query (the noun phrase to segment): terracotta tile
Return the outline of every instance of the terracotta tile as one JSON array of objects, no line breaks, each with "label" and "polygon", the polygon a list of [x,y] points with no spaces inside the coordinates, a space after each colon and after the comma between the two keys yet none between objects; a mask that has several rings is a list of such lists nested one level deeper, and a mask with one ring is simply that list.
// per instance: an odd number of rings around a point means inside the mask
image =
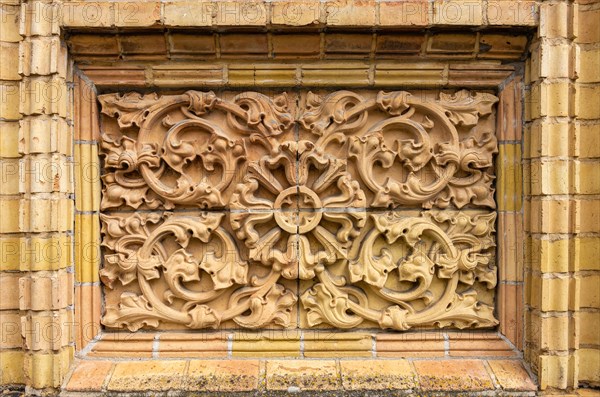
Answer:
[{"label": "terracotta tile", "polygon": [[216,391],[227,392],[249,391],[258,389],[259,371],[259,360],[210,360],[206,361],[198,360],[191,360],[186,381],[186,390],[195,391]]},{"label": "terracotta tile", "polygon": [[525,390],[530,391],[537,390],[536,386],[532,381],[521,363],[515,360],[490,360],[488,363],[492,369],[497,380],[504,390],[519,390],[517,391]]},{"label": "terracotta tile", "polygon": [[321,39],[319,34],[274,34],[272,37],[273,52],[275,56],[308,56],[312,55],[315,56],[320,53],[320,43]]},{"label": "terracotta tile", "polygon": [[300,332],[294,329],[282,331],[268,330],[256,333],[255,332],[243,331],[234,333],[233,339],[232,356],[237,357],[300,357]]},{"label": "terracotta tile", "polygon": [[152,357],[152,353],[154,338],[154,334],[133,333],[106,333],[99,342],[98,341],[87,355],[91,357]]},{"label": "terracotta tile", "polygon": [[443,357],[445,353],[444,337],[442,333],[436,332],[431,333],[397,334],[378,334],[376,338],[376,349],[378,357]]},{"label": "terracotta tile", "polygon": [[399,389],[409,389],[417,387],[417,377],[412,367],[408,361],[404,360],[340,360],[343,389],[348,390],[376,390]]},{"label": "terracotta tile", "polygon": [[227,348],[228,342],[226,333],[209,334],[203,333],[199,334],[181,333],[166,333],[160,335],[159,342],[159,348],[158,353],[159,357],[223,357],[227,356]]},{"label": "terracotta tile", "polygon": [[420,53],[425,40],[425,36],[418,34],[383,34],[377,36],[376,52],[379,54],[416,54]]},{"label": "terracotta tile", "polygon": [[113,363],[108,361],[82,361],[77,364],[67,385],[66,389],[70,391],[100,391],[107,375],[112,367]]},{"label": "terracotta tile", "polygon": [[343,53],[352,54],[364,54],[368,55],[370,53],[373,39],[372,34],[327,34],[325,37],[325,54],[339,54]]},{"label": "terracotta tile", "polygon": [[493,389],[493,384],[481,360],[437,360],[435,361],[415,361],[414,364],[419,377],[421,388],[425,390],[466,391],[471,391]]},{"label": "terracotta tile", "polygon": [[372,339],[371,334],[354,332],[350,333],[334,332],[329,331],[321,332],[311,332],[309,331],[304,333],[304,357],[355,357],[359,356],[368,357],[372,357]]},{"label": "terracotta tile", "polygon": [[155,391],[164,391],[181,388],[183,383],[186,361],[128,361],[117,363],[108,385],[107,389],[113,391],[134,391],[138,392],[150,390]]},{"label": "terracotta tile", "polygon": [[219,37],[221,53],[225,55],[253,54],[254,55],[267,55],[268,51],[268,45],[267,36],[263,34],[224,34]]},{"label": "terracotta tile", "polygon": [[458,333],[449,335],[449,356],[516,356],[519,354],[514,351],[510,345],[502,339],[495,333]]},{"label": "terracotta tile", "polygon": [[267,363],[266,385],[268,390],[288,390],[289,387],[297,387],[303,390],[335,390],[340,388],[341,384],[340,376],[338,374],[335,361],[331,360],[269,360]]}]

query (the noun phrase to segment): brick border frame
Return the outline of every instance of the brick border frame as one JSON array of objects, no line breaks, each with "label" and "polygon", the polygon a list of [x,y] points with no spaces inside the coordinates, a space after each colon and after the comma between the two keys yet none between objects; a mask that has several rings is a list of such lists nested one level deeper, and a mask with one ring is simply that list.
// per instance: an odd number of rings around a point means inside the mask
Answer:
[{"label": "brick border frame", "polygon": [[[172,346],[182,342],[186,335],[190,335],[190,342],[196,340],[210,343],[200,350],[191,349],[190,354],[202,357],[219,357],[236,355],[251,356],[305,356],[311,350],[310,344],[317,346],[321,338],[315,332],[294,330],[292,337],[276,331],[266,331],[262,333],[225,331],[221,332],[200,332],[196,335],[176,332],[103,333],[100,318],[102,299],[98,272],[100,265],[99,205],[100,201],[100,168],[97,145],[99,134],[96,89],[114,89],[124,83],[127,90],[144,89],[150,82],[131,77],[139,75],[139,69],[97,66],[93,65],[81,65],[81,70],[74,75],[75,100],[74,135],[75,150],[75,297],[76,349],[78,357],[159,357],[163,354],[172,357],[182,356],[183,350]],[[522,206],[523,200],[521,153],[523,80],[520,67],[501,65],[487,66],[488,78],[479,88],[497,90],[500,100],[497,106],[497,132],[499,151],[496,160],[496,193],[498,206],[497,257],[499,276],[496,302],[500,324],[497,332],[461,332],[445,331],[391,333],[387,332],[357,333],[354,338],[340,333],[328,336],[328,341],[342,343],[350,347],[343,355],[388,357],[501,356],[522,357],[524,331],[523,263],[524,259]],[[427,81],[419,85],[420,89],[436,89],[457,86],[473,81],[480,66],[474,63],[472,69],[467,65],[460,66],[464,73],[442,86],[436,81]],[[288,80],[277,81],[279,74],[266,81],[254,80],[253,88],[283,87]],[[354,88],[373,89],[380,88],[367,83],[358,76],[354,82],[351,77],[348,85]],[[188,79],[178,80],[176,74],[167,88],[189,87]],[[419,69],[398,65],[395,70],[412,77]],[[214,89],[240,87],[232,81],[208,87]],[[404,87],[405,80],[400,79],[385,86],[389,87]],[[327,348],[315,347],[317,356],[327,356]],[[254,68],[269,70],[274,65],[255,63]],[[257,341],[268,341],[271,350],[265,350],[264,344],[250,345]],[[320,67],[311,64],[312,71],[329,70],[330,66]],[[417,348],[426,345],[426,353],[420,353]],[[388,64],[385,70],[394,72],[394,68]],[[361,70],[370,66],[357,66]]]}]

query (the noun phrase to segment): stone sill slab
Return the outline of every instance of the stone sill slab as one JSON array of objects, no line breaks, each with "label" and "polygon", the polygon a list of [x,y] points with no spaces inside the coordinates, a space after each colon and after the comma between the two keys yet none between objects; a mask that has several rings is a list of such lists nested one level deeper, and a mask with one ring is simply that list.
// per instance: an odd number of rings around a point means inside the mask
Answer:
[{"label": "stone sill slab", "polygon": [[534,396],[537,388],[520,360],[446,359],[437,360],[423,359],[326,359],[271,360],[257,359],[170,360],[155,360],[144,361],[124,360],[80,360],[76,362],[63,387],[62,396],[125,395],[285,395],[289,394],[329,396],[346,395],[413,395],[430,396],[455,394],[466,395],[487,395]]},{"label": "stone sill slab", "polygon": [[76,355],[83,359],[111,359],[115,358],[136,359],[180,359],[203,358],[213,359],[236,358],[310,358],[334,359],[339,358],[455,358],[516,359],[521,357],[520,352],[497,332],[459,332],[455,331],[437,332],[410,332],[401,334],[382,332],[358,332],[348,333],[327,331],[287,330],[283,331],[271,330],[255,332],[247,331],[193,332],[104,332]]}]

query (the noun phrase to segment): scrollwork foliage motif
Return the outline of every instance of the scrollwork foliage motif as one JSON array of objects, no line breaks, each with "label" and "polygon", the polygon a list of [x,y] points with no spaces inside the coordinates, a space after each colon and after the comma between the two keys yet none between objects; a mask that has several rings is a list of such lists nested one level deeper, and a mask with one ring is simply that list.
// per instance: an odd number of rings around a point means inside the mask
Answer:
[{"label": "scrollwork foliage motif", "polygon": [[[496,324],[491,303],[480,300],[479,291],[495,288],[494,241],[493,156],[498,147],[493,130],[480,126],[481,119],[492,115],[495,95],[465,91],[425,98],[406,92],[382,92],[365,95],[343,90],[323,96],[307,92],[296,116],[292,115],[286,93],[271,98],[258,92],[243,92],[228,100],[211,92],[189,91],[179,95],[106,94],[99,97],[103,114],[114,123],[111,132],[102,131],[100,147],[104,162],[102,209],[102,229],[105,254],[101,278],[106,287],[121,290],[118,302],[107,304],[103,324],[133,330],[169,323],[191,328],[218,328],[229,321],[246,328],[293,325],[293,311],[299,300],[308,327],[327,325],[347,329],[364,323],[402,331],[416,326],[453,327],[488,327]],[[299,279],[312,284],[303,291],[291,291],[285,282]],[[414,209],[409,215],[397,210],[406,207]]]}]

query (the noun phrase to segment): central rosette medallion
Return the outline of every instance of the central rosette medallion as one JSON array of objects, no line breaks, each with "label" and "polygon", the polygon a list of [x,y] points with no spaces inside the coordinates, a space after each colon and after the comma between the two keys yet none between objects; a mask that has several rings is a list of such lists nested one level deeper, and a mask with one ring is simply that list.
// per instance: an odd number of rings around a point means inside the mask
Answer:
[{"label": "central rosette medallion", "polygon": [[346,161],[322,154],[311,141],[282,142],[273,153],[249,164],[247,174],[238,185],[231,199],[231,224],[238,237],[244,241],[249,250],[250,258],[272,266],[286,278],[310,279],[326,265],[347,258],[347,251],[351,243],[358,235],[366,219],[365,196],[359,185],[346,170]]}]

